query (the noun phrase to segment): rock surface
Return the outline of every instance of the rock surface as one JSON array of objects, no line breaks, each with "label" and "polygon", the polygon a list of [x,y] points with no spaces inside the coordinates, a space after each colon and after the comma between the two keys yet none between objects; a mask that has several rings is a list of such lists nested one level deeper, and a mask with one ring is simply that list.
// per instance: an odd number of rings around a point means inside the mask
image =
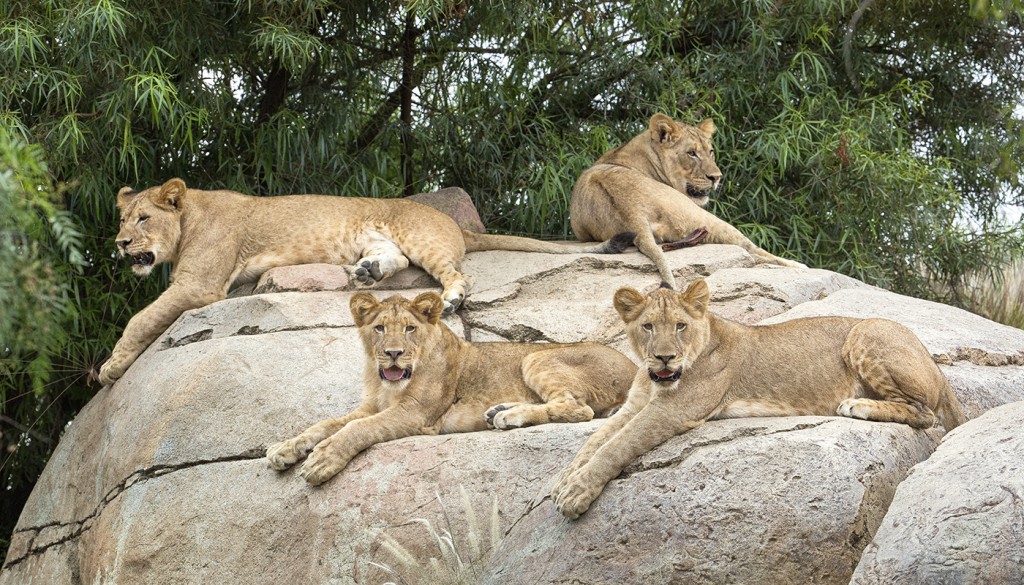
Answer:
[{"label": "rock surface", "polygon": [[1024,416],[1024,401],[995,408],[951,432],[928,460],[914,468],[913,472],[898,488],[890,511],[858,565],[852,582],[857,584],[1024,583],[1024,435],[1020,430],[1020,422]]},{"label": "rock surface", "polygon": [[[354,407],[360,401],[363,356],[348,310],[349,291],[267,293],[233,298],[184,314],[146,351],[117,384],[98,393],[69,427],[23,512],[0,577],[0,585],[82,583],[379,583],[398,578],[373,563],[389,567],[411,583],[435,582],[410,564],[444,556],[420,518],[438,531],[451,530],[474,583],[805,583],[847,583],[884,518],[919,502],[900,503],[901,483],[914,464],[942,455],[970,460],[973,422],[952,433],[932,457],[940,432],[828,417],[714,421],[649,453],[613,482],[580,521],[564,521],[546,496],[553,478],[602,421],[432,437],[413,437],[375,446],[357,457],[337,478],[313,489],[291,472],[268,470],[262,455],[266,446]],[[939,305],[888,293],[827,271],[757,266],[739,247],[704,245],[667,254],[682,283],[704,275],[712,286],[714,312],[749,323],[818,314],[886,315],[915,329],[950,378],[969,416],[1024,397],[1024,333]],[[659,284],[655,268],[638,252],[604,256],[480,252],[467,255],[462,267],[475,283],[462,311],[444,321],[469,340],[599,340],[629,351],[610,299],[620,285],[649,291]],[[409,269],[384,282],[410,297],[436,285],[422,271]],[[314,267],[291,268],[304,290],[330,288]],[[1001,475],[979,469],[963,476],[997,491]],[[487,542],[492,527],[501,539],[495,550],[473,555],[474,543]],[[879,540],[873,556],[882,560],[888,545]]]}]

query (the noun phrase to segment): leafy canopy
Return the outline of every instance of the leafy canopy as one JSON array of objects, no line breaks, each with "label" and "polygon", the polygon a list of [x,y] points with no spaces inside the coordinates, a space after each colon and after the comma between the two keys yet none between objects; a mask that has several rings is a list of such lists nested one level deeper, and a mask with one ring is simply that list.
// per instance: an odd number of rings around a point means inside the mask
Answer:
[{"label": "leafy canopy", "polygon": [[112,260],[116,191],[122,186],[148,187],[179,175],[191,186],[267,194],[310,192],[381,197],[456,185],[467,188],[491,229],[544,237],[569,237],[568,201],[575,178],[601,154],[641,131],[650,115],[661,110],[686,123],[712,116],[725,181],[712,206],[769,251],[911,294],[955,298],[970,271],[999,264],[1021,247],[1021,225],[999,222],[1004,204],[1024,205],[1020,165],[1024,151],[1021,1],[1013,0],[857,0],[759,0],[540,2],[258,0],[131,2],[120,0],[11,0],[0,5],[0,157],[0,247],[4,347],[0,415],[4,444],[16,448],[0,472],[5,535],[60,429],[91,393],[83,374],[105,357],[128,318],[163,288],[160,277],[138,282]]}]

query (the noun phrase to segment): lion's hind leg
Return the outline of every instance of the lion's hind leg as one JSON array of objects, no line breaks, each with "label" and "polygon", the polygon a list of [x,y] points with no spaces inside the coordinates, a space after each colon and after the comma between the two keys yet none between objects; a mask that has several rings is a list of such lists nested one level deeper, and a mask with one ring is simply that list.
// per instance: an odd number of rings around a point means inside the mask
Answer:
[{"label": "lion's hind leg", "polygon": [[396,244],[382,234],[373,233],[369,244],[365,247],[360,258],[353,267],[348,267],[349,274],[364,286],[371,286],[408,267],[410,263],[408,258],[404,255]]},{"label": "lion's hind leg", "polygon": [[493,428],[504,430],[554,422],[585,422],[594,418],[594,410],[586,404],[578,401],[570,395],[560,395],[549,401],[541,404],[523,403],[504,403],[492,406],[485,414],[486,423]]},{"label": "lion's hind leg", "polygon": [[858,324],[851,330],[843,347],[843,357],[859,381],[857,396],[843,400],[837,410],[837,415],[873,421],[903,423],[916,428],[928,428],[935,423],[934,407],[938,404],[939,393],[945,388],[945,380],[921,342],[905,327],[894,322],[878,319],[869,319]]},{"label": "lion's hind leg", "polygon": [[524,357],[521,368],[524,383],[539,398],[539,403],[526,403],[520,402],[495,405],[488,410],[485,416],[489,425],[500,430],[556,422],[585,422],[594,418],[596,405],[588,404],[588,397],[602,396],[605,392],[599,387],[580,363],[581,356],[574,354],[572,348],[556,348],[534,352]]},{"label": "lion's hind leg", "polygon": [[892,422],[903,423],[915,428],[929,428],[934,424],[935,418],[934,413],[925,406],[918,404],[906,404],[893,401],[862,398],[850,398],[842,401],[837,409],[837,414],[845,417],[882,422]]}]

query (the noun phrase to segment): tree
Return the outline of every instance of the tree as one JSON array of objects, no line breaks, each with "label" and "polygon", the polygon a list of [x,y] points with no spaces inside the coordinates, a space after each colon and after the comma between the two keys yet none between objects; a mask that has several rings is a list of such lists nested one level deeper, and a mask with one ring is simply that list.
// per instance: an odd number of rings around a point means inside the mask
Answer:
[{"label": "tree", "polygon": [[[46,347],[25,349],[44,384],[37,400],[54,403],[34,431],[55,443],[64,422],[90,394],[82,374],[103,359],[130,315],[154,297],[164,284],[159,277],[138,283],[111,258],[116,223],[115,192],[123,185],[147,187],[178,175],[197,188],[228,188],[261,195],[307,192],[383,197],[457,184],[468,190],[491,229],[544,237],[568,237],[568,198],[576,176],[603,152],[637,133],[657,110],[691,123],[712,116],[720,129],[715,142],[726,180],[712,208],[770,251],[921,297],[955,293],[976,266],[997,266],[1021,247],[1021,225],[1001,225],[996,214],[1004,203],[1024,204],[1021,180],[1023,71],[1021,67],[1021,2],[756,0],[471,3],[464,0],[239,2],[84,0],[12,0],[0,7],[0,122],[10,135],[39,146],[68,211],[80,227],[85,264],[76,270],[68,247],[52,248],[53,265],[73,302],[74,319],[56,307],[50,312],[67,333]],[[5,379],[3,414],[27,427],[33,421],[17,413],[33,381],[23,360]],[[43,460],[13,476],[6,465],[0,473],[6,502],[15,510]]]}]

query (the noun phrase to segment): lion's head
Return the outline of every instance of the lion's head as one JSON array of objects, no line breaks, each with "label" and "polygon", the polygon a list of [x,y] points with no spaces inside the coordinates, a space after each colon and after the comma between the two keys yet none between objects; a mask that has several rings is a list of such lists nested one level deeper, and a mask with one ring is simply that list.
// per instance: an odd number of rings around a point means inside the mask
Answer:
[{"label": "lion's head", "polygon": [[421,294],[411,301],[397,295],[380,302],[368,293],[358,293],[351,298],[350,309],[366,351],[368,360],[375,364],[381,381],[385,384],[396,384],[401,389],[416,373],[417,367],[425,352],[436,344],[436,338],[440,333],[439,321],[444,307],[441,297],[433,292]]},{"label": "lion's head", "polygon": [[682,372],[690,367],[704,350],[710,336],[710,325],[706,315],[711,294],[704,280],[697,280],[684,293],[665,288],[658,289],[646,296],[631,288],[622,288],[614,294],[614,306],[626,325],[626,331],[635,352],[642,359],[652,381],[662,384],[673,384],[678,381]]},{"label": "lion's head", "polygon": [[183,199],[186,193],[185,183],[180,179],[172,179],[160,186],[138,192],[129,187],[122,188],[118,193],[117,202],[121,217],[120,228],[115,240],[118,255],[131,257],[132,269],[138,276],[147,276],[157,264],[175,261],[181,236],[180,219]]},{"label": "lion's head", "polygon": [[712,119],[706,119],[695,127],[678,123],[664,114],[658,113],[651,117],[649,124],[650,146],[654,153],[658,163],[655,178],[686,194],[696,203],[701,206],[707,206],[710,191],[716,189],[721,181],[722,173],[716,163],[711,140],[716,129]]}]

